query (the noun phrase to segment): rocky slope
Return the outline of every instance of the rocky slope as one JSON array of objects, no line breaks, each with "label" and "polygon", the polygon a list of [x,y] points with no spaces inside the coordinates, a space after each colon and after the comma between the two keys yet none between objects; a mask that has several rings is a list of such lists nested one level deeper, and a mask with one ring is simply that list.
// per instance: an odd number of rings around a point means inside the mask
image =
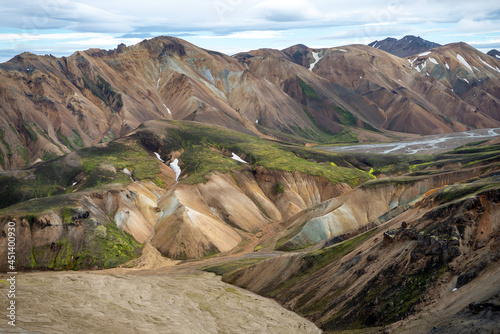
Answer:
[{"label": "rocky slope", "polygon": [[41,160],[45,161],[72,151],[126,135],[145,121],[159,119],[191,120],[219,125],[245,133],[253,133],[259,136],[297,142],[352,142],[367,140],[390,140],[394,136],[384,130],[424,134],[443,133],[467,129],[499,126],[497,82],[500,74],[496,70],[498,60],[490,58],[478,60],[478,51],[465,45],[459,53],[478,70],[469,71],[466,67],[455,74],[445,75],[446,81],[441,78],[443,70],[427,73],[411,70],[420,64],[419,60],[411,63],[377,49],[365,46],[351,46],[327,49],[311,49],[303,45],[293,46],[284,50],[261,49],[230,57],[216,52],[204,50],[182,40],[169,37],[157,37],[126,48],[123,44],[111,51],[92,49],[61,58],[24,53],[0,65],[0,163],[2,170],[12,170],[25,167]]},{"label": "rocky slope", "polygon": [[[322,244],[323,248],[303,253],[293,253],[268,259],[252,266],[225,274],[223,280],[277,300],[285,306],[312,320],[327,332],[361,329],[365,332],[379,332],[382,325],[390,332],[420,333],[432,330],[437,333],[468,333],[479,327],[483,331],[494,330],[499,318],[498,301],[500,274],[498,245],[500,241],[499,210],[499,159],[495,153],[484,155],[482,161],[467,162],[470,154],[486,154],[479,148],[459,150],[463,166],[474,165],[473,169],[464,169],[461,182],[450,178],[449,171],[440,172],[445,160],[450,167],[459,160],[444,157],[441,163],[426,164],[426,171],[418,172],[442,181],[442,185],[437,184],[410,207],[394,213],[385,220],[375,220],[365,228],[335,237]],[[367,207],[359,215],[370,214],[371,210]]]},{"label": "rocky slope", "polygon": [[[470,106],[475,106],[474,113],[482,113],[496,120],[500,120],[500,98],[499,94],[500,90],[500,82],[497,76],[500,72],[500,59],[486,55],[464,43],[451,44],[411,57],[407,58],[412,68],[423,74],[433,77],[457,95]],[[463,116],[469,118],[469,114]]]},{"label": "rocky slope", "polygon": [[440,44],[425,40],[420,37],[412,36],[413,35],[408,35],[398,40],[394,38],[387,38],[381,41],[375,41],[367,45],[387,52],[388,52],[399,57],[406,57],[424,52],[437,47],[441,46]]},{"label": "rocky slope", "polygon": [[[211,254],[228,252],[265,227],[347,191],[371,177],[368,173],[354,167],[366,168],[364,164],[354,159],[297,147],[294,154],[289,147],[219,127],[190,122],[150,121],[128,136],[112,142],[73,152],[65,156],[35,165],[29,169],[5,173],[0,176],[1,192],[0,222],[5,233],[8,221],[15,221],[18,226],[18,264],[19,268],[44,269],[110,268],[140,255],[141,245],[148,241],[166,256],[179,259],[198,258]],[[180,179],[168,165],[176,160],[182,169]],[[235,160],[235,152],[248,161],[253,164]],[[2,234],[0,245],[7,245],[7,234]],[[3,260],[0,268],[6,268],[7,263]],[[8,248],[1,246],[2,254]]]}]

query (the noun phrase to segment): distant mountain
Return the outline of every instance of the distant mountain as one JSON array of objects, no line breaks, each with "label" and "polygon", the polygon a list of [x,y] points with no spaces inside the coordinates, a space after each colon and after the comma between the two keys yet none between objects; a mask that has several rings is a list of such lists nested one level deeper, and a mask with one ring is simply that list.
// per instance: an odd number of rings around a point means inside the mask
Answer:
[{"label": "distant mountain", "polygon": [[500,59],[500,51],[496,50],[497,49],[494,49],[490,50],[487,54],[498,59]]},{"label": "distant mountain", "polygon": [[425,40],[419,37],[417,37],[410,35],[408,35],[398,40],[394,38],[387,38],[381,41],[375,41],[369,44],[369,46],[385,51],[400,57],[405,57],[424,52],[430,49],[441,46],[442,45],[429,41]]}]

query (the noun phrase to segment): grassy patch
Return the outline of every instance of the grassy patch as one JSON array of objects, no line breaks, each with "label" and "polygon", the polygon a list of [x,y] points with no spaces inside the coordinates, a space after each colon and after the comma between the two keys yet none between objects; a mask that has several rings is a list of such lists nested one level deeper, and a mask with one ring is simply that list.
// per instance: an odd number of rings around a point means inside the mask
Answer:
[{"label": "grassy patch", "polygon": [[344,125],[351,126],[356,126],[356,119],[354,115],[338,106],[335,106],[335,110],[339,118],[340,123]]},{"label": "grassy patch", "polygon": [[[355,186],[370,178],[369,174],[350,167],[341,167],[328,164],[321,164],[296,155],[291,151],[290,146],[268,141],[263,139],[224,128],[215,126],[208,126],[193,122],[161,121],[166,129],[162,145],[162,152],[185,149],[181,159],[185,166],[183,173],[190,176],[182,182],[191,183],[207,182],[205,176],[215,171],[223,172],[225,173],[235,169],[241,169],[249,165],[240,163],[222,154],[223,150],[245,155],[247,160],[254,166],[262,166],[269,170],[276,170],[288,172],[300,172],[304,174],[316,176],[324,178],[333,183],[345,182]],[[311,155],[320,156],[326,161],[332,156],[330,153],[311,150]],[[300,149],[305,152],[310,149],[304,148]]]},{"label": "grassy patch", "polygon": [[214,273],[217,275],[221,276],[239,269],[253,265],[262,261],[269,257],[254,257],[238,260],[232,261],[216,265],[200,268],[205,271]]},{"label": "grassy patch", "polygon": [[319,99],[319,98],[318,94],[314,91],[314,89],[303,80],[301,78],[297,77],[299,81],[299,84],[303,92],[306,96],[307,97],[311,99]]}]

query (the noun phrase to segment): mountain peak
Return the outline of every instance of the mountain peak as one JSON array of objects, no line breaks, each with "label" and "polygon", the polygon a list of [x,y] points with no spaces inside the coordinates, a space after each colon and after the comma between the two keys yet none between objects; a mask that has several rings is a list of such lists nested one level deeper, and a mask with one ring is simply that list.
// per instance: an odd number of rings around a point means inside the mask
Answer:
[{"label": "mountain peak", "polygon": [[398,40],[391,37],[389,37],[381,41],[377,40],[367,45],[385,51],[400,57],[405,57],[424,52],[430,49],[441,46],[442,45],[432,42],[423,39],[419,36],[408,35]]},{"label": "mountain peak", "polygon": [[497,59],[500,59],[500,51],[496,50],[497,49],[493,49],[488,52],[487,51],[487,55],[491,56]]}]

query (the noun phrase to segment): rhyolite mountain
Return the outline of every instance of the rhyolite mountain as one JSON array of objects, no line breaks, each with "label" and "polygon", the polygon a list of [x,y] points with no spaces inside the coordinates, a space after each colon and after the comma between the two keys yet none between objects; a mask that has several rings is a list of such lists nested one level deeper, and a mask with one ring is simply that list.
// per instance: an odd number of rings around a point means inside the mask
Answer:
[{"label": "rhyolite mountain", "polygon": [[380,41],[377,40],[367,45],[390,53],[395,55],[399,57],[405,57],[424,52],[433,48],[441,46],[440,44],[425,40],[420,37],[412,36],[413,35],[408,35],[398,40],[390,37]]},{"label": "rhyolite mountain", "polygon": [[[463,43],[450,44],[403,58],[366,45],[313,49],[301,44],[283,50],[261,49],[230,56],[202,49],[176,38],[159,37],[128,47],[121,45],[110,51],[92,49],[61,58],[23,54],[0,66],[0,153],[0,271],[8,270],[9,221],[16,223],[16,267],[17,271],[102,269],[120,266],[135,267],[144,262],[147,248],[175,260],[198,260],[177,265],[191,275],[198,267],[222,275],[223,280],[278,301],[283,306],[307,318],[327,332],[350,330],[375,333],[379,331],[465,333],[481,330],[493,332],[498,328],[500,284],[500,139],[475,143],[438,155],[335,154],[312,148],[310,144],[326,143],[384,141],[421,134],[439,134],[478,128],[500,127],[500,61]],[[139,274],[170,274],[153,270]]]},{"label": "rhyolite mountain", "polygon": [[[311,49],[301,44],[284,50],[262,49],[239,54],[233,57],[202,49],[177,38],[157,37],[129,47],[122,45],[113,50],[92,49],[61,58],[24,53],[0,65],[0,163],[2,170],[12,170],[68,153],[82,147],[87,147],[129,134],[144,121],[158,119],[191,120],[220,125],[238,131],[269,138],[293,137],[302,142],[327,142],[375,140],[389,140],[384,130],[422,134],[436,134],[470,129],[500,126],[500,114],[495,108],[500,96],[498,85],[500,73],[490,70],[500,66],[500,60],[485,55],[480,62],[476,50],[464,45],[464,50],[451,51],[468,59],[473,57],[476,69],[484,74],[473,73],[466,67],[454,67],[446,71],[450,76],[445,83],[437,74],[419,72],[406,60],[368,46],[356,45],[341,48]],[[477,81],[468,80],[467,75],[477,75]],[[451,78],[466,78],[473,86],[466,86],[466,81]]]}]

